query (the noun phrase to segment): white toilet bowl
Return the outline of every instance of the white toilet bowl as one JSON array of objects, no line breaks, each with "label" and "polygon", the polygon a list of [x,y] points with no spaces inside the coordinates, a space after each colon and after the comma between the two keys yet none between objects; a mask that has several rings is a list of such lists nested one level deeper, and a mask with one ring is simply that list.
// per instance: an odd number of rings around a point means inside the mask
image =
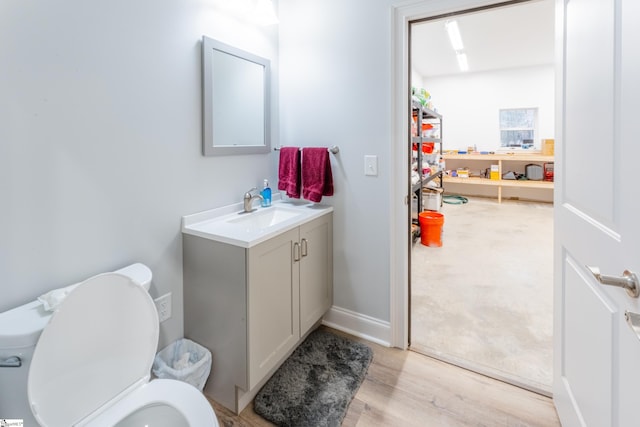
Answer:
[{"label": "white toilet bowl", "polygon": [[[86,424],[87,427],[97,427],[112,426],[116,427],[165,426],[218,426],[217,420],[208,402],[196,388],[183,382],[167,379],[156,379],[145,384],[100,414],[99,418]],[[172,397],[169,402],[167,396]],[[208,414],[205,418],[202,413]]]},{"label": "white toilet bowl", "polygon": [[[150,381],[150,372],[158,342],[159,326],[155,304],[144,288],[127,276],[119,273],[106,273],[86,280],[70,292],[52,315],[40,335],[28,367],[27,391],[29,408],[40,425],[45,427],[70,426],[168,426],[219,427],[212,407],[200,391],[191,385],[178,381],[161,379]],[[16,310],[11,317],[21,317],[23,310]],[[29,359],[29,351],[25,351],[23,357]],[[3,383],[3,390],[12,385]]]}]

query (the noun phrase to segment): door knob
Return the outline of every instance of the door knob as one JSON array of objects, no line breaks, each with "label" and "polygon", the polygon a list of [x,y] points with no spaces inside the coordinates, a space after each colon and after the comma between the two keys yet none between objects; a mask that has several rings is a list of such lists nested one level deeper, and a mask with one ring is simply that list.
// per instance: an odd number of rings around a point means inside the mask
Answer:
[{"label": "door knob", "polygon": [[636,298],[640,295],[640,284],[638,280],[638,276],[634,273],[627,270],[624,271],[622,276],[610,276],[601,274],[598,267],[587,266],[587,267],[600,284],[625,288],[629,296]]}]

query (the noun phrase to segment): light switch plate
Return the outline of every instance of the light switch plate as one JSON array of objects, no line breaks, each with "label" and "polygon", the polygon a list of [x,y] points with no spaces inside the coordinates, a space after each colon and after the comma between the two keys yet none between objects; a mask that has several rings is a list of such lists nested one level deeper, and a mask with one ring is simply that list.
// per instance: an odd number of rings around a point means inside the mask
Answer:
[{"label": "light switch plate", "polygon": [[375,155],[366,155],[364,156],[365,172],[364,170],[365,175],[370,176],[376,176],[378,175],[378,171],[377,156]]}]

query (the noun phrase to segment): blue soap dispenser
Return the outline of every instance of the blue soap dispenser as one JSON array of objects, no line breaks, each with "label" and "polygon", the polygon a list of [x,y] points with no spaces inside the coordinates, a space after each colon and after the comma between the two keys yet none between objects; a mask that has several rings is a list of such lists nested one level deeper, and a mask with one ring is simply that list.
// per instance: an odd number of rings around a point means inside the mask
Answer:
[{"label": "blue soap dispenser", "polygon": [[271,206],[272,198],[272,192],[267,179],[264,179],[264,186],[262,191],[261,192],[262,199],[261,204],[262,207],[266,207]]}]

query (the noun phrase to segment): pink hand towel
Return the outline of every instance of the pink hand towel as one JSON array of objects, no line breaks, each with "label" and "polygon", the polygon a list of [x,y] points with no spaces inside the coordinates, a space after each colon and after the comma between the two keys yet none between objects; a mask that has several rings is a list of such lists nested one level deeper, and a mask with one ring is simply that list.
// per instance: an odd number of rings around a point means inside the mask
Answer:
[{"label": "pink hand towel", "polygon": [[283,147],[280,149],[279,170],[279,174],[278,189],[285,191],[288,197],[296,198],[300,198],[300,186],[301,182],[300,175],[300,151],[298,147]]},{"label": "pink hand towel", "polygon": [[302,192],[305,199],[315,202],[320,202],[323,196],[332,196],[334,191],[331,167],[329,155],[327,148],[303,148],[302,153],[302,183],[303,187]]}]

